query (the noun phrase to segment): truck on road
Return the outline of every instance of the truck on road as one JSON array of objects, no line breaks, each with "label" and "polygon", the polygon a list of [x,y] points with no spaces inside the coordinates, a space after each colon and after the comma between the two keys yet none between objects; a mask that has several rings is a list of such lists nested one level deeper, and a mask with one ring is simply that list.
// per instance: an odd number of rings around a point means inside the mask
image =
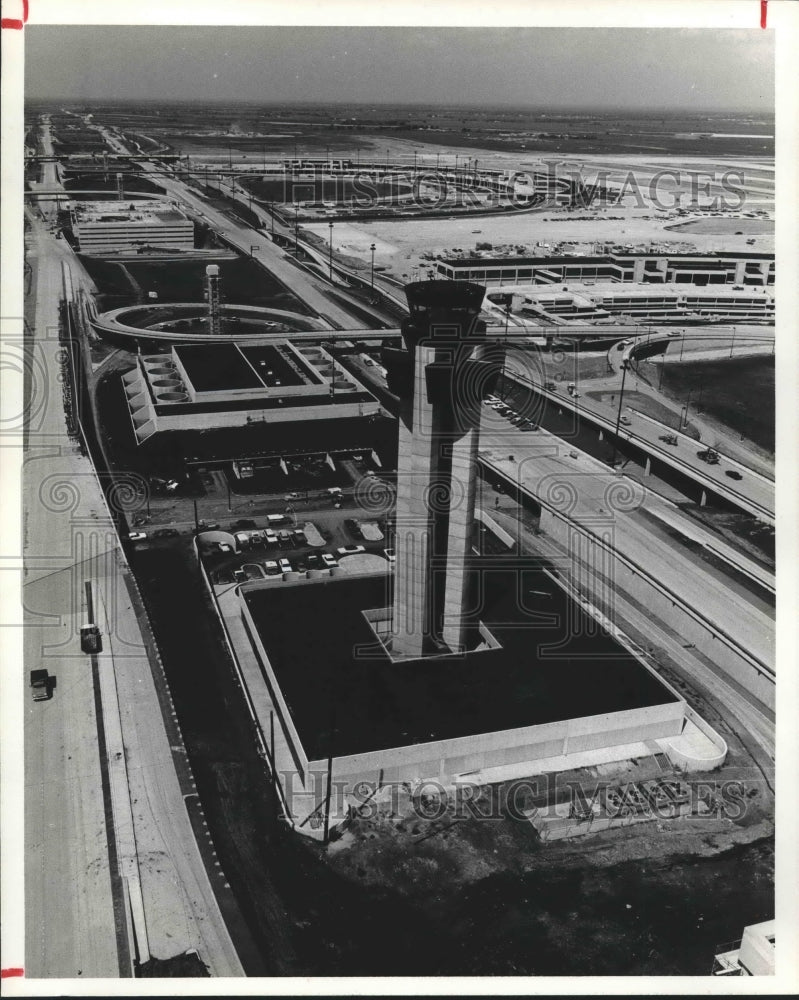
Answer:
[{"label": "truck on road", "polygon": [[80,627],[80,639],[81,649],[84,653],[95,654],[102,651],[102,640],[100,630],[97,624],[94,623],[94,610],[92,586],[91,581],[85,581],[85,587],[88,623]]},{"label": "truck on road", "polygon": [[50,678],[47,669],[35,669],[30,671],[30,684],[34,701],[49,700],[51,696]]}]

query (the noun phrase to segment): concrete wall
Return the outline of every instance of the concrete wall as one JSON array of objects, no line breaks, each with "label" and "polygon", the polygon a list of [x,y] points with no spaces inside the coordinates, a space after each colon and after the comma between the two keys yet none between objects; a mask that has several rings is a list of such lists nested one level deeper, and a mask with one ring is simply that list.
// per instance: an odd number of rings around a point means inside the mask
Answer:
[{"label": "concrete wall", "polygon": [[[678,701],[669,704],[463,737],[431,743],[417,744],[334,758],[334,778],[355,782],[361,779],[372,780],[381,770],[385,781],[413,781],[428,778],[450,782],[459,774],[505,764],[529,762],[534,771],[536,760],[607,746],[620,745],[679,734],[683,725],[686,703]],[[326,761],[310,761],[310,770],[323,770]]]},{"label": "concrete wall", "polygon": [[273,423],[303,420],[325,420],[356,417],[377,412],[379,408],[377,401],[371,400],[358,403],[315,406],[288,406],[284,409],[274,408],[268,410],[260,409],[214,412],[202,412],[175,414],[157,413],[158,431],[179,430],[194,430],[198,428],[246,426],[248,416],[251,423]]},{"label": "concrete wall", "polygon": [[666,590],[641,567],[635,567],[620,556],[617,552],[608,550],[595,536],[575,522],[542,507],[540,529],[567,548],[571,547],[573,534],[578,531],[584,540],[583,555],[589,567],[611,567],[614,587],[629,594],[671,628],[686,643],[694,646],[772,710],[775,704],[775,680],[702,618],[701,610],[681,601],[679,596]]}]

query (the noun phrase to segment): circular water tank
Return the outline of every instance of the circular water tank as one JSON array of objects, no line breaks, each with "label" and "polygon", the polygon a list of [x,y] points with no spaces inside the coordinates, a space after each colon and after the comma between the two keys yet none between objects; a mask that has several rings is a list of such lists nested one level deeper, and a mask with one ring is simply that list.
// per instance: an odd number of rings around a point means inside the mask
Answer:
[{"label": "circular water tank", "polygon": [[168,367],[161,365],[163,366],[152,367],[148,367],[148,374],[157,376],[164,375],[168,376],[173,375],[175,371],[174,367]]},{"label": "circular water tank", "polygon": [[164,377],[153,381],[152,385],[157,388],[177,389],[181,388],[182,384],[178,378],[172,378]]},{"label": "circular water tank", "polygon": [[170,402],[179,402],[188,401],[189,398],[187,393],[171,390],[157,393],[157,398],[159,401]]}]

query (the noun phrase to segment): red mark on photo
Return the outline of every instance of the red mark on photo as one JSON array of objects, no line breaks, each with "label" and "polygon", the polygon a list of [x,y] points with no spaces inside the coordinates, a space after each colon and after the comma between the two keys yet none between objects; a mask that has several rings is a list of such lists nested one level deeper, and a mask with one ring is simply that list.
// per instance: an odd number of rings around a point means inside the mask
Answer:
[{"label": "red mark on photo", "polygon": [[765,29],[767,26],[767,14],[768,0],[761,0],[760,5],[760,25],[761,29]]},{"label": "red mark on photo", "polygon": [[[22,15],[21,19],[3,17],[0,26],[4,29],[21,30],[28,19],[28,0],[22,0]],[[1,974],[5,975],[5,971]]]},{"label": "red mark on photo", "polygon": [[21,967],[11,967],[0,970],[0,978],[20,977],[24,977],[24,969]]}]

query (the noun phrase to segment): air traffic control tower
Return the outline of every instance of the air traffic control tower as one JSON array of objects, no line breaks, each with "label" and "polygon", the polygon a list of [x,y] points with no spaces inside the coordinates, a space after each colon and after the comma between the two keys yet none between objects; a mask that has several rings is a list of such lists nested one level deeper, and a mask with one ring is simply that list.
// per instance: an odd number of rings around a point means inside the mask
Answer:
[{"label": "air traffic control tower", "polygon": [[486,357],[485,324],[478,319],[485,291],[482,286],[464,282],[427,281],[405,286],[410,315],[401,328],[405,348],[382,351],[389,389],[400,398],[396,517],[396,560],[391,649],[393,659],[469,650],[476,622],[470,621],[467,566],[474,515],[478,441],[481,401],[492,390],[501,369],[501,359],[494,344],[490,360]]}]

